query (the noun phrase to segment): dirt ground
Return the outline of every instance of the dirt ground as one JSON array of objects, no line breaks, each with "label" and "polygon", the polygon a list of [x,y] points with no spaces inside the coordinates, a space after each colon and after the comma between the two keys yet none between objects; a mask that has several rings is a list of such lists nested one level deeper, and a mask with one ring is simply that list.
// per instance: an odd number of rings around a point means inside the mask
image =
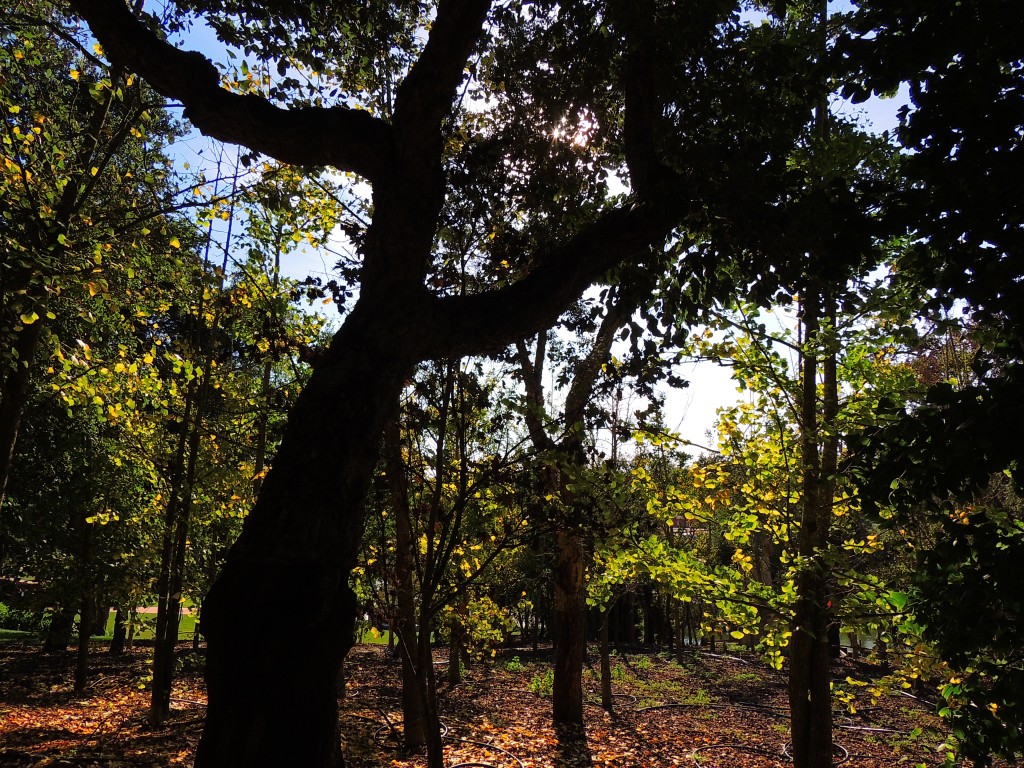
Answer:
[{"label": "dirt ground", "polygon": [[[460,685],[446,684],[444,662],[438,666],[441,715],[447,727],[446,765],[530,768],[601,766],[631,768],[699,767],[704,768],[756,768],[787,765],[788,728],[784,675],[764,667],[756,658],[688,652],[681,663],[662,655],[631,653],[613,657],[614,712],[600,708],[596,665],[586,671],[586,733],[553,730],[550,721],[550,650],[508,649],[485,661],[470,664]],[[119,660],[98,651],[92,663],[93,681],[83,696],[72,693],[73,655],[43,655],[33,645],[0,644],[0,766],[70,766],[109,768],[124,766],[188,766],[201,731],[205,697],[200,671],[202,655],[186,655],[174,693],[173,716],[165,728],[146,726],[148,649],[139,649]],[[340,715],[347,765],[353,768],[418,766],[425,761],[416,757],[401,759],[395,747],[401,722],[399,666],[383,646],[356,646],[346,664],[349,682]],[[936,748],[945,740],[931,705],[904,695],[893,695],[875,704],[860,701],[856,714],[836,713],[836,762],[851,766],[940,765],[946,752]],[[874,670],[862,663],[841,661],[835,678],[870,676]]]}]

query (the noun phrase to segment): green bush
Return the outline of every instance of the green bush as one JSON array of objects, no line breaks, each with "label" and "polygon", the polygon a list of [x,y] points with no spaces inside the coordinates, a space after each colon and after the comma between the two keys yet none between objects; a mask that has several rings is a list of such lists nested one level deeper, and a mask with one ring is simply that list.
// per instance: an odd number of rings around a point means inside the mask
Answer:
[{"label": "green bush", "polygon": [[0,629],[39,633],[43,630],[46,618],[44,614],[32,611],[15,609],[0,603]]},{"label": "green bush", "polygon": [[528,690],[540,696],[547,697],[551,697],[553,692],[553,685],[554,675],[553,670],[550,669],[542,674],[537,675],[532,678],[528,685]]},{"label": "green bush", "polygon": [[524,667],[519,657],[516,656],[506,663],[505,668],[509,673],[519,673],[523,671]]}]

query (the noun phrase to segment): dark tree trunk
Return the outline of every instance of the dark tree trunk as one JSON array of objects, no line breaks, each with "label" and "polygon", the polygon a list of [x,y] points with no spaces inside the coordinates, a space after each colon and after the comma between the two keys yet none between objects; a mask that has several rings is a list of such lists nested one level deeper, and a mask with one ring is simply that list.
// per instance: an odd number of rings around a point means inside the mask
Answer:
[{"label": "dark tree trunk", "polygon": [[51,616],[49,624],[44,640],[43,651],[49,653],[66,651],[71,641],[74,625],[75,609],[61,608]]},{"label": "dark tree trunk", "polygon": [[556,624],[553,694],[553,722],[564,724],[583,724],[582,674],[586,645],[586,626],[584,564],[584,548],[579,536],[575,531],[557,531],[556,536],[556,556],[554,570],[554,612]]},{"label": "dark tree trunk", "polygon": [[637,617],[636,600],[635,596],[632,592],[628,592],[624,597],[624,602],[627,609],[625,613],[626,619],[625,629],[626,633],[625,641],[628,645],[633,646],[637,644]]},{"label": "dark tree trunk", "polygon": [[83,591],[80,609],[80,615],[74,686],[75,693],[79,694],[84,691],[88,682],[88,669],[91,631],[95,612],[95,599],[92,589],[86,586]]},{"label": "dark tree trunk", "polygon": [[439,711],[437,705],[436,680],[430,641],[431,629],[429,621],[421,617],[419,641],[419,655],[417,669],[419,680],[419,690],[425,715],[427,758],[428,768],[444,768],[443,749]]},{"label": "dark tree trunk", "polygon": [[794,615],[794,631],[791,643],[789,693],[794,766],[798,768],[829,768],[832,764],[832,717],[830,679],[830,658],[827,631],[827,610],[823,602],[826,594],[824,576],[815,569],[810,569],[798,578],[797,589],[799,597]]},{"label": "dark tree trunk", "polygon": [[186,399],[183,438],[179,445],[175,461],[176,468],[165,520],[166,528],[162,557],[157,612],[157,624],[154,648],[152,693],[149,719],[152,725],[161,725],[169,715],[174,671],[175,650],[179,632],[189,527],[191,515],[193,489],[200,445],[200,425],[203,418],[209,374],[209,360],[203,375]]},{"label": "dark tree trunk", "polygon": [[449,652],[449,664],[447,680],[450,686],[458,685],[462,680],[463,621],[468,609],[468,592],[462,592],[457,611],[452,612],[450,623]]},{"label": "dark tree trunk", "polygon": [[609,640],[609,625],[610,611],[606,608],[601,614],[601,619],[599,631],[600,647],[601,691],[602,706],[606,711],[611,712],[613,708],[613,702],[611,680],[610,647]]},{"label": "dark tree trunk", "polygon": [[396,528],[396,547],[395,558],[397,615],[392,634],[397,630],[398,641],[397,648],[401,663],[402,675],[403,747],[407,753],[421,753],[426,745],[426,716],[421,678],[418,674],[419,647],[413,575],[415,567],[413,548],[415,544],[412,529],[411,514],[405,481],[405,467],[402,459],[399,422],[393,419],[388,425],[385,440],[385,455]]},{"label": "dark tree trunk", "polygon": [[88,661],[91,631],[95,622],[96,604],[96,595],[92,580],[93,541],[92,528],[88,521],[88,515],[84,510],[77,521],[79,540],[78,565],[78,582],[80,591],[78,633],[78,639],[74,683],[74,692],[81,694],[85,689],[88,676]]},{"label": "dark tree trunk", "polygon": [[[798,538],[799,553],[806,563],[797,576],[790,659],[789,698],[794,768],[830,768],[832,764],[832,709],[830,683],[830,652],[828,631],[830,622],[828,571],[824,556],[832,514],[834,485],[838,456],[838,441],[830,432],[839,407],[835,349],[827,350],[820,356],[816,350],[821,344],[821,316],[834,317],[831,304],[827,304],[823,314],[823,298],[812,289],[805,296],[803,307],[803,324],[806,331],[801,376],[801,458],[803,467],[802,514]],[[824,384],[820,420],[818,409],[818,374],[820,368]]]},{"label": "dark tree trunk", "polygon": [[641,605],[643,621],[643,641],[644,645],[653,645],[655,641],[654,609],[652,603],[652,589],[650,585],[644,585],[641,601]]},{"label": "dark tree trunk", "polygon": [[[4,564],[3,508],[22,417],[28,398],[34,360],[44,322],[41,316],[36,322],[26,326],[19,332],[10,352],[16,363],[0,382],[0,569]],[[43,301],[42,310],[46,306]],[[40,315],[45,313],[40,309]]]},{"label": "dark tree trunk", "polygon": [[127,622],[125,616],[125,610],[119,605],[115,610],[115,614],[111,641],[109,647],[109,654],[116,656],[124,655],[126,649],[127,633]]},{"label": "dark tree trunk", "polygon": [[[405,337],[383,318],[373,318],[357,306],[335,338],[294,407],[272,471],[265,479],[259,498],[218,579],[204,603],[204,632],[208,644],[206,674],[209,699],[206,727],[196,755],[196,768],[286,765],[323,768],[342,765],[337,720],[337,675],[341,660],[352,645],[356,600],[346,583],[363,533],[362,501],[374,469],[384,425],[396,414],[399,392],[413,368],[413,359],[396,355],[395,340]],[[268,605],[289,605],[290,633],[266,635],[262,620]],[[302,653],[295,653],[295,637],[303,638]]]}]

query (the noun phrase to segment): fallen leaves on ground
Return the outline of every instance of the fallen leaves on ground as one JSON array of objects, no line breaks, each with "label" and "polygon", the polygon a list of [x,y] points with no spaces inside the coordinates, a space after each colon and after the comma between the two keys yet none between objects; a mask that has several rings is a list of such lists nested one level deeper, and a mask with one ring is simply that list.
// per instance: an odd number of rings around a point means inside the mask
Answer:
[{"label": "fallen leaves on ground", "polygon": [[[461,684],[447,685],[443,663],[438,666],[440,711],[449,732],[445,741],[445,763],[500,768],[778,768],[791,764],[784,753],[788,738],[785,678],[755,660],[689,651],[679,661],[655,654],[625,654],[613,658],[614,706],[610,713],[601,708],[597,669],[585,670],[585,729],[552,727],[549,698],[535,693],[551,663],[551,650],[506,650],[499,658],[470,665]],[[194,670],[176,681],[170,721],[161,729],[147,726],[148,649],[139,649],[119,659],[98,652],[93,658],[91,684],[81,695],[72,692],[73,655],[43,654],[30,645],[0,644],[0,768],[58,766],[85,768],[189,766],[201,731],[205,697],[202,679]],[[346,662],[348,686],[340,703],[340,722],[348,768],[417,768],[426,764],[423,756],[402,757],[397,747],[401,732],[400,665],[383,646],[356,646]],[[905,696],[892,696],[873,706],[864,701],[857,714],[837,714],[835,737],[851,768],[890,768],[897,765],[942,764],[940,724],[926,704]],[[840,680],[852,670],[839,669]]]}]

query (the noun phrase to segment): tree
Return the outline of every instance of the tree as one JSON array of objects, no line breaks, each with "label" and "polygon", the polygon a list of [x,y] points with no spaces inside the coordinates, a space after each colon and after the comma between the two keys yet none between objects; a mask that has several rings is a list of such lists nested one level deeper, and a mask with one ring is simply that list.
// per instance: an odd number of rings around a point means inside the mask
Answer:
[{"label": "tree", "polygon": [[25,0],[2,23],[4,76],[0,89],[3,106],[3,163],[0,186],[5,202],[1,246],[5,255],[0,280],[0,333],[4,338],[0,387],[0,504],[1,508],[21,420],[41,356],[59,340],[54,331],[58,307],[71,314],[60,321],[66,326],[77,316],[103,315],[110,285],[125,278],[139,237],[151,248],[165,247],[171,236],[167,232],[165,215],[184,203],[167,188],[167,160],[161,151],[175,136],[178,128],[152,102],[152,93],[121,67],[105,65],[73,30],[62,30],[66,12],[62,6]]},{"label": "tree", "polygon": [[[440,629],[438,618],[458,600],[469,610],[469,591],[504,551],[518,546],[524,521],[508,487],[518,472],[516,464],[518,443],[507,434],[508,421],[492,402],[498,382],[485,376],[477,365],[457,361],[422,366],[403,404],[401,423],[391,425],[385,438],[383,479],[389,493],[388,515],[393,521],[394,621],[403,673],[403,739],[406,750],[421,751],[425,745],[430,766],[443,766],[443,759],[431,636]],[[457,669],[462,663],[460,645],[454,637],[448,665]],[[387,549],[381,546],[372,559],[388,559]],[[447,631],[457,636],[456,618]]]},{"label": "tree", "polygon": [[[726,57],[704,57],[719,44],[719,20],[730,15],[731,3],[704,2],[692,13],[653,3],[640,30],[611,22],[602,4],[533,3],[528,10],[491,6],[482,0],[444,0],[429,8],[406,2],[336,6],[315,16],[294,4],[181,3],[176,9],[199,12],[228,40],[288,71],[285,56],[337,78],[338,94],[288,91],[285,80],[265,97],[230,93],[206,57],[172,47],[117,0],[74,0],[107,55],[145,78],[156,91],[185,105],[185,114],[200,131],[292,164],[327,165],[362,176],[373,187],[373,218],[362,240],[359,297],[314,371],[292,412],[273,467],[205,607],[209,709],[196,765],[339,765],[335,678],[352,633],[355,603],[347,584],[364,522],[361,502],[373,472],[381,433],[395,413],[399,392],[418,361],[497,349],[548,326],[588,285],[617,263],[639,259],[690,215],[704,215],[702,157],[729,157],[729,179],[712,199],[736,203],[735,192],[785,163],[771,141],[790,142],[792,124],[773,119],[756,132],[744,127],[758,103],[779,93],[771,88],[735,89],[755,96],[732,121],[725,121],[712,151],[700,156],[701,121],[715,119],[712,99],[686,110],[686,86],[704,84],[711,70],[727,69],[734,83],[746,84],[750,72],[737,44]],[[520,141],[494,147],[492,173],[528,180],[531,200],[550,200],[551,188],[592,189],[582,182],[613,169],[630,179],[631,197],[621,203],[592,205],[570,231],[550,233],[517,255],[524,276],[473,295],[453,296],[431,291],[432,247],[446,195],[445,166],[451,138],[464,130],[472,148],[487,144],[469,120],[450,119],[468,68],[480,73],[481,95],[515,111]],[[259,637],[260,606],[288,601],[296,632],[310,638],[303,654],[295,655],[286,639]],[[362,85],[383,71],[396,74],[393,109],[384,114],[372,100],[362,103]],[[485,79],[489,66],[509,62],[517,67],[524,92],[508,93],[503,82]],[[598,116],[581,143],[557,138],[556,127],[571,126],[573,139],[587,115]],[[556,60],[519,62],[513,56],[540,43]],[[665,161],[663,152],[684,129],[690,150]],[[659,90],[649,75],[659,63],[673,77]],[[541,69],[586,73],[586,77],[533,77]],[[758,65],[775,59],[762,49]]]},{"label": "tree", "polygon": [[[932,293],[931,309],[938,316],[960,304],[980,331],[969,377],[936,383],[924,401],[907,409],[898,423],[864,436],[862,491],[876,506],[898,512],[896,520],[914,520],[923,507],[954,539],[921,558],[921,585],[919,611],[930,619],[924,633],[935,639],[940,655],[957,670],[973,666],[987,655],[982,648],[976,657],[944,629],[953,623],[977,625],[977,613],[959,601],[948,602],[949,592],[984,578],[1004,585],[1008,580],[1000,556],[988,557],[992,547],[1010,551],[1018,545],[1015,529],[1003,503],[993,503],[989,492],[994,478],[1005,472],[1020,489],[1023,362],[1020,253],[1024,232],[1018,206],[1009,194],[1021,174],[1024,151],[1019,117],[1024,106],[1024,48],[1019,37],[1006,28],[1015,11],[1009,3],[995,1],[937,8],[914,2],[895,13],[884,3],[866,2],[854,18],[854,33],[842,48],[864,76],[846,85],[848,94],[890,93],[906,82],[911,101],[902,112],[898,136],[907,149],[901,168],[910,189],[887,214],[905,228],[912,246],[900,270],[904,278]],[[961,690],[958,682],[947,687],[954,698],[963,692],[968,705],[953,717],[962,731],[965,754],[980,762],[1019,750],[1019,722],[1010,706],[997,713],[983,706],[985,689],[1001,691],[990,703],[1014,688],[1003,686],[1017,674],[1012,665],[985,683],[981,674]],[[993,647],[985,663],[1017,656],[1021,644],[1012,638],[1005,646]],[[978,517],[965,517],[966,528],[949,519],[977,501]],[[1012,625],[1013,610],[998,619]]]},{"label": "tree", "polygon": [[[517,357],[525,392],[525,419],[533,446],[538,455],[537,469],[539,494],[537,523],[553,535],[556,545],[552,567],[554,640],[555,654],[552,699],[554,723],[562,725],[583,725],[582,671],[586,649],[586,589],[585,574],[593,544],[585,532],[593,526],[594,520],[580,476],[587,464],[586,444],[587,414],[603,371],[611,362],[611,347],[620,329],[630,317],[634,306],[612,288],[605,290],[604,311],[587,352],[579,356],[571,373],[562,417],[554,419],[548,416],[543,382],[547,355],[547,331],[538,335],[533,356],[524,341],[517,342]],[[558,436],[551,436],[552,426]]]}]

